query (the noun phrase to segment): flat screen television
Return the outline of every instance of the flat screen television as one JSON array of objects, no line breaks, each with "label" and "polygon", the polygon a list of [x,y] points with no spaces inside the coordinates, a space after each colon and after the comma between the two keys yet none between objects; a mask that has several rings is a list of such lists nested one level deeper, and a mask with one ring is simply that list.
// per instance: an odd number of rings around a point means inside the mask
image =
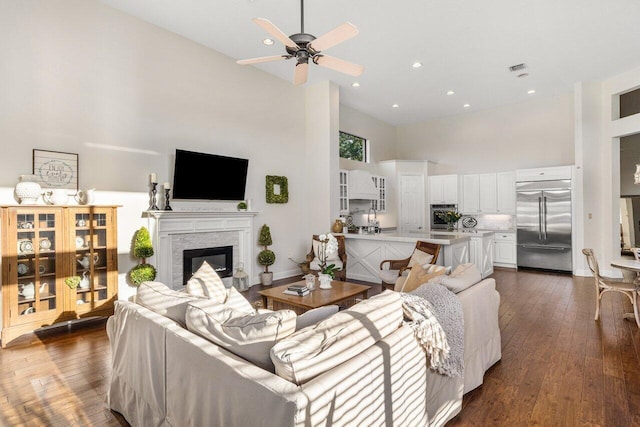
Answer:
[{"label": "flat screen television", "polygon": [[244,200],[248,166],[248,159],[236,158],[176,149],[174,168],[173,199],[220,200]]}]

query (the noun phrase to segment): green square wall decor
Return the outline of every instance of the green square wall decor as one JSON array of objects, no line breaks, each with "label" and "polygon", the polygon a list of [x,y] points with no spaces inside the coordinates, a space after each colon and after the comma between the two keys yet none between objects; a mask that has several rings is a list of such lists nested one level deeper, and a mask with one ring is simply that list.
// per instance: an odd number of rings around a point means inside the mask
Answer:
[{"label": "green square wall decor", "polygon": [[274,176],[266,175],[266,203],[288,203],[288,182],[287,177],[283,176]]}]

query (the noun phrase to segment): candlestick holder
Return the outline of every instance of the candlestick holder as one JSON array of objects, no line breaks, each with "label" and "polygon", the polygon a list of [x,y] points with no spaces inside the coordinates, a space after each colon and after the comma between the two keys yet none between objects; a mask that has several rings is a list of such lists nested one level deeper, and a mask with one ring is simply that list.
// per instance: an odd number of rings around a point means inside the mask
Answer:
[{"label": "candlestick holder", "polygon": [[164,210],[167,211],[172,211],[172,207],[170,205],[170,191],[169,189],[165,189],[165,203]]},{"label": "candlestick holder", "polygon": [[157,187],[158,182],[152,182],[151,197],[150,205],[148,210],[159,210],[159,209],[156,203]]}]

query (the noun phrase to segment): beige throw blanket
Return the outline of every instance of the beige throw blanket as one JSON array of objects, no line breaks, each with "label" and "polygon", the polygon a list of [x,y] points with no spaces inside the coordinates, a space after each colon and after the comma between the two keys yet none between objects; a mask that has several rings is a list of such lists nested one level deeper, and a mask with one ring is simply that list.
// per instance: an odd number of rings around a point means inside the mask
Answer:
[{"label": "beige throw blanket", "polygon": [[441,374],[452,376],[450,372],[445,372],[444,367],[447,360],[450,354],[450,349],[445,332],[433,313],[434,309],[430,302],[423,298],[411,294],[401,293],[403,300],[403,309],[405,321],[414,331],[414,335],[424,349],[428,357],[430,368]]}]

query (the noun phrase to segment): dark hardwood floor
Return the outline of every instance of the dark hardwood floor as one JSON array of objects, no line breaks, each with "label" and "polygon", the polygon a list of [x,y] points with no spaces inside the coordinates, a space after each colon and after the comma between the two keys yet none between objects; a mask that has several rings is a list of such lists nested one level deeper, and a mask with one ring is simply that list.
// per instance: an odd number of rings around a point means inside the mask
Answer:
[{"label": "dark hardwood floor", "polygon": [[[463,411],[447,426],[523,426],[532,425],[555,426],[640,426],[640,331],[634,323],[622,318],[622,313],[631,310],[630,302],[618,294],[606,294],[603,300],[601,321],[594,321],[595,295],[592,279],[527,271],[501,269],[493,273],[501,296],[500,323],[502,334],[502,360],[487,372],[484,385],[464,396]],[[103,319],[77,326],[58,328],[22,337],[0,352],[0,426],[127,426],[121,416],[107,409],[106,398],[109,376],[110,352]],[[251,301],[258,301],[258,285],[246,293]],[[372,285],[371,295],[381,292],[381,285]],[[274,284],[286,284],[295,279],[287,279]]]}]

